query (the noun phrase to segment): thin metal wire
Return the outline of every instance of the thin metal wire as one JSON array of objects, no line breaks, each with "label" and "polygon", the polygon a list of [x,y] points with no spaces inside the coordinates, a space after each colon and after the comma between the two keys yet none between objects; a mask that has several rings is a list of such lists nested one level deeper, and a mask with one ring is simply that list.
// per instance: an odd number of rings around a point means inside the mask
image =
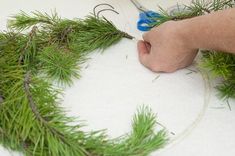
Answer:
[{"label": "thin metal wire", "polygon": [[204,82],[204,90],[205,88],[204,95],[204,99],[203,106],[201,110],[195,120],[187,127],[181,133],[177,134],[175,138],[171,139],[170,140],[164,149],[158,151],[158,153],[162,153],[161,152],[173,147],[174,146],[178,144],[194,130],[202,120],[206,113],[208,106],[210,102],[211,92],[211,85],[209,81],[209,79],[207,73],[204,72],[199,69],[198,69],[201,75]]},{"label": "thin metal wire", "polygon": [[106,11],[111,11],[117,14],[118,14],[120,13],[112,9],[103,9],[99,11],[98,11],[96,15],[96,17],[99,17],[100,13]]},{"label": "thin metal wire", "polygon": [[112,9],[115,9],[113,6],[107,3],[103,3],[96,5],[93,9],[93,13],[96,17],[97,13],[96,15],[96,9],[100,6],[108,6]]}]

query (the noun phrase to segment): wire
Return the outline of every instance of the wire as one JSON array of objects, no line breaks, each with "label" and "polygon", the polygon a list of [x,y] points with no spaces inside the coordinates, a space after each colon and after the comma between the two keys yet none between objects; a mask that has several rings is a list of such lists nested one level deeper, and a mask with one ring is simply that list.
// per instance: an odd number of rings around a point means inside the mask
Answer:
[{"label": "wire", "polygon": [[187,127],[186,127],[184,131],[183,131],[174,138],[170,140],[168,144],[162,149],[157,152],[158,153],[162,152],[163,151],[173,147],[178,144],[186,137],[191,134],[193,130],[197,127],[202,120],[205,115],[210,102],[211,92],[211,85],[209,81],[209,77],[207,73],[202,71],[199,69],[198,69],[201,74],[202,77],[204,82],[204,87],[205,91],[204,92],[204,102],[203,107],[194,121]]},{"label": "wire", "polygon": [[[96,5],[93,9],[93,13],[96,17],[97,16],[96,9],[100,6],[107,6],[111,8],[110,10],[114,10],[115,8],[111,5],[107,3],[103,3]],[[98,14],[100,12],[99,10]]]},{"label": "wire", "polygon": [[96,17],[99,17],[100,13],[106,11],[111,11],[117,14],[118,14],[120,13],[112,9],[103,9],[99,11],[98,11],[96,15]]}]

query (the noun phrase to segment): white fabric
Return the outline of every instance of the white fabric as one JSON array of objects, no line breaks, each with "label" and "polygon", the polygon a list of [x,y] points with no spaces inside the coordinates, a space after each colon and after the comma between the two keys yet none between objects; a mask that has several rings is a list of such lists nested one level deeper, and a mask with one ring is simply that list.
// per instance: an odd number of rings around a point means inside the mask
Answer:
[{"label": "white fabric", "polygon": [[[112,137],[117,137],[131,130],[131,121],[137,107],[143,104],[149,105],[158,116],[158,121],[168,128],[167,129],[174,133],[171,137],[176,138],[192,124],[201,112],[204,106],[205,94],[204,81],[200,73],[190,73],[190,69],[186,69],[170,74],[160,74],[152,73],[141,65],[138,61],[136,45],[136,41],[124,40],[106,50],[102,53],[95,53],[91,55],[91,59],[85,64],[81,72],[82,78],[74,81],[74,85],[70,88],[66,89],[63,99],[63,105],[69,111],[68,115],[79,116],[79,120],[85,120],[87,125],[83,130],[92,130],[107,129],[107,133]],[[212,88],[210,103],[205,115],[201,121],[195,125],[197,126],[181,140],[177,140],[175,145],[153,153],[152,155],[165,156],[234,156],[235,154],[235,112],[234,101],[230,101],[232,111],[229,110],[225,102],[219,100],[216,95],[216,91]],[[21,10],[28,12],[36,10],[49,12],[55,9],[61,17],[72,18],[78,17],[82,18],[91,12],[93,7],[97,4],[105,2],[113,5],[120,14],[117,15],[111,12],[105,12],[101,14],[113,21],[118,28],[123,30],[140,39],[142,33],[136,29],[136,22],[138,19],[138,12],[131,2],[126,0],[49,0],[34,1],[30,0],[10,0],[1,2],[0,11],[0,26],[1,30],[5,29],[6,19],[11,15],[17,13]],[[152,0],[141,0],[139,1],[149,9],[156,10],[157,6],[168,7],[174,5],[178,1]],[[0,156],[8,156],[12,153],[0,147]],[[189,0],[181,0],[180,2],[189,2]],[[18,156],[19,154],[13,153],[13,156]],[[196,70],[193,66],[188,68]]]}]

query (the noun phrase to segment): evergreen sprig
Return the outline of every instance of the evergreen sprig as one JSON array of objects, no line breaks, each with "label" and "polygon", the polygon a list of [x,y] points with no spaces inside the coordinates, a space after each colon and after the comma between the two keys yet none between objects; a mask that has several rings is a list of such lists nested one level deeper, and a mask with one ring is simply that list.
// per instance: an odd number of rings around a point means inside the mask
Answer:
[{"label": "evergreen sprig", "polygon": [[22,30],[29,29],[29,28],[38,24],[54,25],[55,24],[60,20],[60,18],[55,11],[54,13],[53,11],[52,15],[50,15],[46,13],[42,13],[38,11],[36,11],[32,12],[32,15],[30,15],[23,11],[20,12],[20,13],[11,17],[12,18],[8,20],[8,27],[17,30]]},{"label": "evergreen sprig", "polygon": [[235,98],[235,80],[234,82],[235,74],[235,55],[222,52],[214,51],[212,50],[210,51],[206,50],[208,51],[202,51],[203,53],[202,63],[200,65],[201,67],[210,71],[212,78],[217,79],[221,79],[221,82],[216,88],[220,91],[219,94],[221,98],[226,99],[231,98]]},{"label": "evergreen sprig", "polygon": [[[233,7],[234,5],[234,0],[192,0],[191,4],[187,5],[181,5],[176,5],[175,12],[171,13],[171,10],[167,10],[160,7],[159,8],[161,16],[160,18],[155,18],[156,22],[151,24],[151,26],[157,26],[167,21],[172,20],[176,20],[174,21],[190,18],[197,16],[208,14],[212,12],[221,10]],[[177,7],[177,6],[178,6],[178,10]]]},{"label": "evergreen sprig", "polygon": [[75,123],[75,118],[67,117],[65,111],[60,105],[61,90],[53,85],[56,82],[65,85],[71,85],[74,78],[80,78],[79,72],[82,64],[87,58],[89,53],[97,49],[103,50],[116,43],[123,38],[133,39],[130,35],[117,29],[112,23],[103,17],[99,17],[91,15],[84,19],[78,19],[72,20],[59,18],[56,13],[50,16],[46,13],[34,12],[30,15],[23,12],[11,18],[8,24],[12,31],[0,33],[0,134],[0,143],[6,147],[11,149],[20,151],[29,156],[146,156],[151,152],[164,146],[167,142],[167,133],[165,129],[158,132],[153,131],[156,125],[157,127],[156,117],[148,107],[142,107],[134,117],[132,126],[133,128],[132,132],[116,139],[111,139],[102,131],[86,132],[82,131],[83,122]]},{"label": "evergreen sprig", "polygon": [[52,80],[58,80],[56,81],[62,84],[64,83],[67,84],[71,84],[72,82],[72,78],[76,78],[78,79],[80,77],[79,72],[80,68],[78,64],[78,61],[80,61],[75,59],[77,58],[73,56],[75,55],[70,53],[72,52],[66,51],[68,52],[61,50],[63,49],[58,49],[58,45],[52,45],[52,46],[44,48],[39,57],[41,65],[41,70],[48,75],[48,79],[49,78]]},{"label": "evergreen sprig", "polygon": [[119,41],[124,37],[129,39],[133,39],[133,37],[126,33],[119,30],[109,21],[106,18],[102,17],[91,16],[87,16],[87,18],[81,22],[84,24],[80,26],[80,31],[76,33],[71,34],[70,38],[72,38],[74,44],[70,47],[77,49],[78,49],[84,52],[88,52],[92,51],[96,49],[100,49],[103,50],[109,47],[113,44],[118,42]]}]

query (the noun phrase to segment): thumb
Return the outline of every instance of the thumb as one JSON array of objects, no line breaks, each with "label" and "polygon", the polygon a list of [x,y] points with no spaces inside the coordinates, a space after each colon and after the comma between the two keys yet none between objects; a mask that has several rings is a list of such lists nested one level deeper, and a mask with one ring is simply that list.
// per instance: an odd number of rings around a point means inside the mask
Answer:
[{"label": "thumb", "polygon": [[151,31],[149,32],[147,32],[142,35],[143,40],[149,43],[151,43],[151,35],[152,35]]}]

